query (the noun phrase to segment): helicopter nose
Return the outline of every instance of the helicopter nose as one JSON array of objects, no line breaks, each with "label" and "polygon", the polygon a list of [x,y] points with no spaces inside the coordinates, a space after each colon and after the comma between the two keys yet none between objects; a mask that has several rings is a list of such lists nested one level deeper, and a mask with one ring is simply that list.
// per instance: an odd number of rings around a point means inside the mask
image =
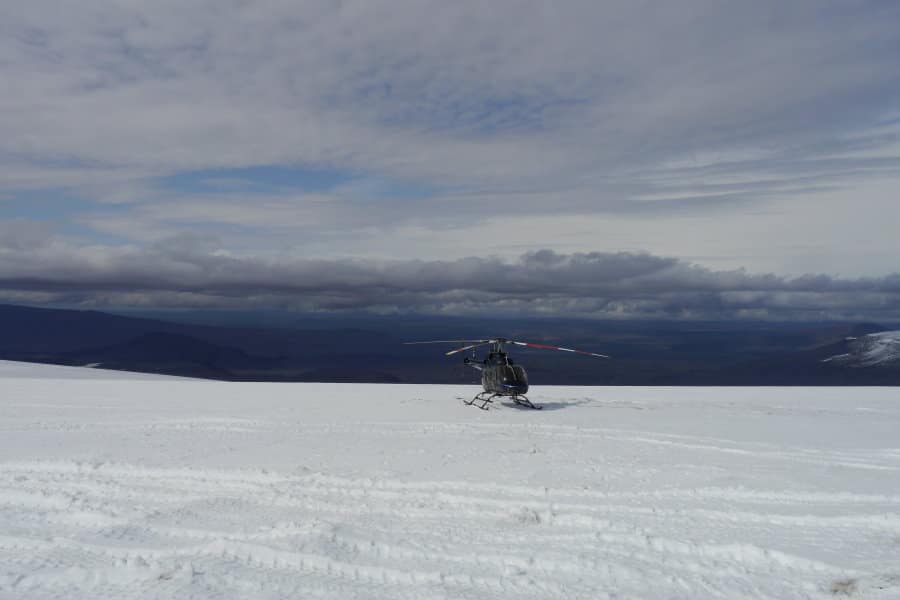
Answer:
[{"label": "helicopter nose", "polygon": [[528,385],[519,383],[503,383],[503,387],[509,391],[518,394],[525,394],[528,390]]}]

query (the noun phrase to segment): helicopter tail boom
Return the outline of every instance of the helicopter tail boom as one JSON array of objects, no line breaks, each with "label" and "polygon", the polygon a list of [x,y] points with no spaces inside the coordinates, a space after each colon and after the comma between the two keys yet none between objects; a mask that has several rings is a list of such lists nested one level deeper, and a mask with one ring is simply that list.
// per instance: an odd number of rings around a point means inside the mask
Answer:
[{"label": "helicopter tail boom", "polygon": [[464,357],[464,364],[475,369],[479,371],[483,371],[483,365],[481,362],[474,360],[470,360],[469,357]]}]

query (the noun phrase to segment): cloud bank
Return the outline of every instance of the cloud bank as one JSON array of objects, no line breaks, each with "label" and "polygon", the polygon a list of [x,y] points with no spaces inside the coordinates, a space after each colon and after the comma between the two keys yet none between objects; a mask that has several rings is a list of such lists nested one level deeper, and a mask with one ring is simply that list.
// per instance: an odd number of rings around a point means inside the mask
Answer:
[{"label": "cloud bank", "polygon": [[92,306],[278,308],[311,311],[360,311],[400,313],[492,315],[558,315],[609,318],[768,319],[900,319],[900,275],[877,278],[843,279],[821,275],[787,278],[738,270],[713,271],[675,258],[628,252],[557,253],[551,250],[528,251],[514,259],[475,257],[447,261],[352,259],[301,259],[290,257],[235,256],[222,249],[219,239],[207,236],[181,235],[147,247],[79,246],[25,223],[7,223],[18,235],[0,235],[0,297],[7,301]]}]

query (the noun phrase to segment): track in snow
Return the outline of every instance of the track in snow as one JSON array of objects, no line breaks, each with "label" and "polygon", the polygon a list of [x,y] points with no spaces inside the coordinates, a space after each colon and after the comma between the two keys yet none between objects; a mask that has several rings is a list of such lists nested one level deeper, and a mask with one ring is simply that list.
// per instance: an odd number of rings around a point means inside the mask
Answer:
[{"label": "track in snow", "polygon": [[128,382],[103,380],[59,387],[58,381],[1,379],[0,419],[0,598],[242,598],[246,597],[407,598],[830,598],[839,595],[883,600],[900,596],[900,452],[891,434],[900,416],[889,392],[816,390],[669,390],[545,388],[543,401],[562,409],[537,414],[504,406],[487,413],[464,408],[453,398],[467,391],[443,386],[235,385],[178,381]]},{"label": "track in snow", "polygon": [[[38,597],[86,593],[118,596],[170,596],[210,588],[234,589],[256,585],[267,593],[288,596],[322,590],[334,597],[427,597],[441,591],[460,597],[591,597],[604,588],[625,595],[756,596],[755,579],[780,597],[804,597],[835,577],[858,575],[837,566],[769,549],[751,543],[703,542],[653,533],[676,525],[736,527],[782,526],[792,528],[795,535],[817,536],[824,527],[828,532],[877,535],[884,526],[900,536],[900,518],[773,516],[771,504],[797,503],[798,498],[745,496],[743,511],[723,511],[695,506],[720,500],[724,490],[690,491],[694,507],[661,511],[640,495],[595,494],[576,489],[543,490],[517,486],[470,485],[463,482],[417,483],[222,471],[199,471],[61,462],[8,464],[0,468],[0,501],[8,530],[0,539],[0,563],[19,574],[0,580],[4,589]],[[879,506],[897,499],[863,496],[837,498],[825,496],[801,499],[805,504]]]}]

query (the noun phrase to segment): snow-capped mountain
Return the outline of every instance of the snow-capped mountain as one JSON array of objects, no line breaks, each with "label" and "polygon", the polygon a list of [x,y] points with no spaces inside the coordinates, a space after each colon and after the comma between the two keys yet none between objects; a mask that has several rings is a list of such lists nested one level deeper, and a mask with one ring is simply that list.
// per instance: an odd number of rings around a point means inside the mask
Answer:
[{"label": "snow-capped mountain", "polygon": [[847,352],[829,357],[822,361],[853,367],[900,367],[900,331],[895,330],[869,334],[858,338],[847,338]]}]

